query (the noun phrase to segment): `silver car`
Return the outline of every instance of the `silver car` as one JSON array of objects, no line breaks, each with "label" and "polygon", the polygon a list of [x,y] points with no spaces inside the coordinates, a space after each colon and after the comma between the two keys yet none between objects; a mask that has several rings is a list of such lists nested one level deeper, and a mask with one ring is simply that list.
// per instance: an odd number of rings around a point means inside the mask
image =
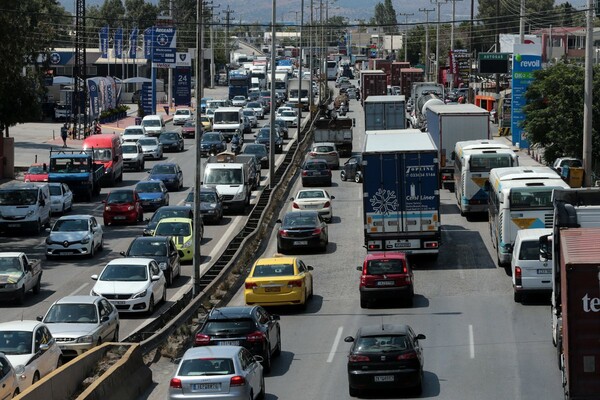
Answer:
[{"label": "silver car", "polygon": [[313,144],[311,150],[308,154],[307,159],[322,159],[326,161],[330,169],[339,169],[339,154],[335,144],[330,142],[321,142]]},{"label": "silver car", "polygon": [[14,368],[10,362],[4,354],[0,352],[0,399],[9,399],[17,396],[20,392],[18,384],[17,376]]},{"label": "silver car", "polygon": [[66,255],[77,255],[93,257],[96,251],[101,251],[103,248],[103,231],[101,226],[95,217],[90,215],[72,215],[70,216],[63,216],[56,221],[51,229],[46,229],[51,234],[45,239],[46,247],[46,258],[50,259],[57,256]]},{"label": "silver car", "polygon": [[54,302],[45,315],[37,318],[46,324],[56,341],[64,357],[75,357],[105,342],[119,342],[119,317],[118,312],[115,308],[106,298],[98,296],[66,296]]},{"label": "silver car", "polygon": [[170,381],[169,400],[184,399],[208,399],[249,400],[264,398],[265,388],[263,368],[260,363],[262,357],[252,355],[245,347],[235,346],[204,346],[192,348],[186,351],[177,368],[175,375]]},{"label": "silver car", "polygon": [[258,123],[258,119],[256,113],[253,109],[245,108],[241,111],[243,111],[244,116],[248,117],[248,119],[250,120],[252,127],[252,128],[256,128]]},{"label": "silver car", "polygon": [[163,146],[156,137],[146,137],[138,140],[138,142],[142,147],[144,155],[144,158],[161,159],[163,158]]}]

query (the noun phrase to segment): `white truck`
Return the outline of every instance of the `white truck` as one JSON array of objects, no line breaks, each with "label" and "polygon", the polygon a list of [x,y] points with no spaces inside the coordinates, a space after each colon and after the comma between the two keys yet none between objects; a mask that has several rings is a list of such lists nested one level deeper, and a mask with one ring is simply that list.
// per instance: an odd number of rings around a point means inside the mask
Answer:
[{"label": "white truck", "polygon": [[288,101],[292,103],[302,103],[302,109],[306,111],[309,110],[309,92],[311,84],[311,81],[307,79],[303,79],[303,80],[295,78],[296,79],[291,79],[288,83]]},{"label": "white truck", "polygon": [[243,135],[244,127],[244,117],[242,108],[238,107],[219,107],[214,112],[212,130],[217,132],[221,132],[228,142],[232,139],[235,134]]},{"label": "white truck", "polygon": [[244,212],[245,208],[250,202],[252,182],[250,180],[249,166],[245,163],[212,163],[208,162],[205,167],[202,185],[216,188],[223,198],[223,206],[225,210],[230,210]]},{"label": "white truck", "polygon": [[31,290],[36,294],[40,292],[42,272],[41,260],[37,259],[30,259],[22,252],[0,252],[0,299],[7,300],[15,300],[17,304],[23,304],[24,298],[26,293]]},{"label": "white truck", "polygon": [[[286,71],[275,71],[275,89],[276,93],[280,93],[286,100],[288,97],[288,89],[289,77]],[[271,71],[267,71],[267,79],[268,83],[267,87],[270,91],[271,85]]]},{"label": "white truck", "polygon": [[314,143],[325,142],[330,142],[335,143],[340,155],[349,156],[352,154],[353,132],[353,126],[355,126],[355,120],[350,118],[328,119],[323,118],[315,121],[314,136]]},{"label": "white truck", "polygon": [[455,104],[451,105],[441,104],[435,104],[428,107],[426,111],[427,129],[439,150],[439,156],[441,187],[447,185],[453,189],[454,181],[454,158],[452,154],[455,148],[457,142],[471,140],[483,140],[491,138],[490,125],[490,115],[488,111],[472,104]]}]

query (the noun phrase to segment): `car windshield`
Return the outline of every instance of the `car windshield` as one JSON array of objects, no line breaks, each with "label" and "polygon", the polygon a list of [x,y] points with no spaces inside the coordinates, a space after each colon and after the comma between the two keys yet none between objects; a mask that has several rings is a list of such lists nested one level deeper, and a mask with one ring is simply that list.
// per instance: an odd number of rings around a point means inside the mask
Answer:
[{"label": "car windshield", "polygon": [[265,147],[261,145],[249,145],[244,149],[243,153],[248,154],[255,154],[261,156],[266,156],[267,152]]},{"label": "car windshield", "polygon": [[156,139],[152,138],[146,138],[148,139],[141,138],[143,139],[139,139],[138,143],[143,146],[157,146],[158,143]]},{"label": "car windshield", "polygon": [[52,196],[61,196],[62,194],[61,186],[57,185],[49,185],[49,189],[51,197]]},{"label": "car windshield", "polygon": [[142,125],[145,127],[160,127],[161,125],[160,121],[156,119],[151,119],[143,121],[142,120]]},{"label": "car windshield", "polygon": [[207,172],[206,178],[205,180],[207,184],[242,184],[242,169],[209,169]]},{"label": "car windshield", "polygon": [[294,276],[294,268],[292,264],[279,264],[271,265],[263,264],[255,266],[252,276],[255,277],[267,277],[290,276]]},{"label": "car windshield", "polygon": [[208,320],[202,329],[202,333],[210,335],[226,333],[231,334],[238,334],[252,332],[257,330],[256,324],[252,319],[246,318],[241,318],[237,319],[222,319]]},{"label": "car windshield", "polygon": [[408,341],[405,335],[383,335],[381,336],[362,336],[357,339],[356,344],[355,351],[362,353],[379,353],[388,351],[390,352],[408,350]]},{"label": "car windshield", "polygon": [[258,138],[269,138],[270,129],[261,129],[258,134],[257,137]]},{"label": "car windshield", "polygon": [[130,257],[135,256],[167,256],[167,247],[165,241],[151,240],[134,240],[134,242],[132,243],[127,255]]},{"label": "car windshield", "polygon": [[519,260],[524,260],[539,261],[540,255],[539,240],[527,241],[522,241],[519,253]]},{"label": "car windshield", "polygon": [[169,165],[165,164],[161,165],[160,164],[154,166],[151,171],[151,174],[175,174],[175,166],[173,165]]},{"label": "car windshield", "polygon": [[[206,122],[204,123],[210,122],[210,118],[209,118],[206,116],[202,116],[201,118],[201,122]],[[188,125],[186,122],[186,126],[195,126],[193,123],[191,123]]]},{"label": "car windshield", "polygon": [[123,136],[131,136],[136,135],[134,136],[144,135],[144,131],[140,128],[136,128],[138,129],[126,129],[123,134]]},{"label": "car windshield", "polygon": [[161,187],[160,182],[156,181],[157,182],[141,182],[136,185],[136,190],[140,193],[159,193],[163,192]]},{"label": "car windshield", "polygon": [[297,196],[298,199],[319,198],[326,198],[325,193],[321,190],[303,190],[305,191],[300,191]]},{"label": "car windshield", "polygon": [[201,202],[212,203],[216,203],[217,201],[217,195],[214,193],[202,193],[201,191],[200,196],[200,200]]},{"label": "car windshield", "polygon": [[189,115],[191,114],[190,110],[176,110],[175,116],[176,115]]},{"label": "car windshield", "polygon": [[191,236],[192,233],[190,224],[186,222],[160,222],[155,231],[155,235],[160,236]]},{"label": "car windshield", "polygon": [[0,274],[10,275],[19,274],[22,272],[21,264],[18,258],[14,257],[0,257]]},{"label": "car windshield", "polygon": [[325,170],[328,168],[326,163],[324,162],[311,162],[309,163],[305,163],[304,168],[302,169],[309,170]]},{"label": "car windshield", "polygon": [[369,260],[367,263],[367,274],[380,275],[400,273],[406,272],[405,267],[403,260],[397,259],[382,259],[378,260]]},{"label": "car windshield", "polygon": [[205,133],[202,137],[202,142],[221,142],[219,134],[211,133]]},{"label": "car windshield", "polygon": [[293,111],[285,111],[280,114],[284,117],[296,117],[296,113]]},{"label": "car windshield", "polygon": [[55,222],[52,231],[55,232],[79,232],[88,230],[88,221],[83,219],[60,219]]},{"label": "car windshield", "polygon": [[315,152],[322,153],[326,153],[335,151],[334,147],[332,146],[315,146],[312,151]]},{"label": "car windshield", "polygon": [[38,196],[38,190],[36,189],[25,190],[24,188],[20,190],[4,190],[0,191],[0,205],[11,206],[29,205],[33,205],[36,203]]},{"label": "car windshield", "polygon": [[6,355],[19,355],[30,354],[32,351],[32,332],[24,331],[0,331],[0,351]]},{"label": "car windshield", "polygon": [[[195,122],[193,121],[187,121],[184,125],[184,127],[195,127]],[[206,117],[201,117],[201,121],[203,122],[208,121],[208,118]]]},{"label": "car windshield", "polygon": [[246,116],[255,116],[255,112],[252,110],[244,110],[243,113]]},{"label": "car windshield", "polygon": [[133,202],[133,192],[129,191],[125,192],[111,192],[107,198],[106,203],[109,204],[114,204],[129,203]]},{"label": "car windshield", "polygon": [[243,96],[236,96],[232,99],[235,100],[245,100],[245,97]]},{"label": "car windshield", "polygon": [[251,102],[247,104],[247,107],[250,108],[261,108],[260,104],[257,102]]},{"label": "car windshield", "polygon": [[162,208],[156,211],[153,216],[151,220],[153,222],[157,222],[165,218],[191,218],[190,211],[189,207],[183,207],[180,209],[176,209]]},{"label": "car windshield", "polygon": [[122,148],[124,154],[135,154],[138,152],[137,147],[136,145],[123,145]]},{"label": "car windshield", "polygon": [[47,170],[42,166],[32,166],[28,169],[27,173],[32,174],[43,174],[47,173]]},{"label": "car windshield", "polygon": [[178,137],[177,133],[173,132],[164,132],[166,133],[162,133],[159,137],[159,140],[162,139],[177,140],[178,138]]},{"label": "car windshield", "polygon": [[54,304],[47,313],[44,319],[44,323],[98,323],[98,319],[95,304],[66,304]]},{"label": "car windshield", "polygon": [[183,359],[176,375],[179,376],[187,376],[191,377],[196,376],[229,375],[235,373],[234,365],[232,359],[226,358],[211,358],[204,359]]},{"label": "car windshield", "polygon": [[102,161],[111,161],[112,159],[112,150],[107,148],[94,148],[93,151],[93,156],[95,160]]},{"label": "car windshield", "polygon": [[215,123],[239,123],[239,112],[235,111],[217,111],[214,115]]},{"label": "car windshield", "polygon": [[112,264],[106,266],[99,278],[100,281],[148,281],[148,271],[146,265],[128,265]]},{"label": "car windshield", "polygon": [[292,212],[287,214],[286,214],[283,220],[282,225],[288,228],[295,227],[314,227],[318,224],[316,215],[309,215]]}]

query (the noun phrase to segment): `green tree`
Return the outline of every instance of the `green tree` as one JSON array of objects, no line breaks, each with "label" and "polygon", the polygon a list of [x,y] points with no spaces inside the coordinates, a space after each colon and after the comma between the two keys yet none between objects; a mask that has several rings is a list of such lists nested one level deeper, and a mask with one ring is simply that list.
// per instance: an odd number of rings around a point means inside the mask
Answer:
[{"label": "green tree", "polygon": [[[58,36],[60,23],[64,20],[66,13],[63,7],[59,5],[57,0],[21,0],[3,5],[3,11],[0,15],[0,33],[4,39],[0,43],[0,77],[0,94],[0,131],[9,137],[9,127],[26,121],[41,116],[41,109],[40,104],[45,92],[42,80],[44,71],[47,67],[49,50],[53,47],[53,43]],[[40,54],[45,61],[41,64],[38,63]]]},{"label": "green tree", "polygon": [[384,0],[384,3],[379,2],[375,5],[374,16],[371,21],[371,25],[378,25],[383,27],[383,32],[387,34],[398,33],[398,27],[397,23],[396,12],[392,4],[391,0]]},{"label": "green tree", "polygon": [[[554,66],[535,72],[535,79],[526,92],[527,104],[524,108],[525,116],[524,129],[528,139],[532,145],[538,145],[544,148],[544,160],[548,163],[553,162],[555,158],[563,156],[582,157],[583,144],[583,116],[584,68],[576,65],[564,63],[560,63]],[[596,125],[600,119],[600,67],[596,66],[594,70],[593,93],[593,106],[592,117],[594,122],[593,135],[592,159],[596,160],[600,159],[600,136]]]}]

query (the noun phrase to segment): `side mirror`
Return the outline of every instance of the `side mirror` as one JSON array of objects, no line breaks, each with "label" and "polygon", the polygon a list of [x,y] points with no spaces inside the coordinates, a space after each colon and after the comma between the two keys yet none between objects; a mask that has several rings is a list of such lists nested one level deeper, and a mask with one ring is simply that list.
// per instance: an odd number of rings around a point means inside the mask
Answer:
[{"label": "side mirror", "polygon": [[362,272],[363,267],[361,266],[357,266],[356,268],[357,270]]},{"label": "side mirror", "polygon": [[277,219],[276,222],[277,223],[281,224],[282,223],[281,219]]},{"label": "side mirror", "polygon": [[109,317],[107,316],[102,316],[100,320],[100,322],[107,322],[109,319]]},{"label": "side mirror", "polygon": [[256,362],[261,363],[265,360],[264,359],[263,357],[258,355],[254,355],[253,357]]},{"label": "side mirror", "polygon": [[45,231],[49,233],[50,231],[51,233],[51,228],[46,228]]},{"label": "side mirror", "polygon": [[272,314],[270,317],[271,320],[280,320],[280,316],[276,314]]},{"label": "side mirror", "polygon": [[417,340],[425,340],[426,338],[427,337],[423,334],[418,334],[416,337]]},{"label": "side mirror", "polygon": [[349,336],[345,338],[344,337],[344,342],[345,342],[349,343],[354,342],[354,338],[350,336]]},{"label": "side mirror", "polygon": [[95,274],[91,276],[91,279],[94,280],[98,280],[98,275]]},{"label": "side mirror", "polygon": [[309,265],[305,267],[308,269],[306,270],[311,271],[315,269],[311,266]]},{"label": "side mirror", "polygon": [[43,320],[43,316],[37,316],[36,319],[38,321],[42,321]]},{"label": "side mirror", "polygon": [[295,199],[292,197],[290,197],[289,201],[293,201]]},{"label": "side mirror", "polygon": [[549,239],[550,235],[544,235],[539,238],[539,248],[540,256],[539,254],[540,261],[547,261],[552,258],[551,257],[551,243]]},{"label": "side mirror", "polygon": [[46,352],[50,347],[49,344],[45,343],[46,344],[42,344],[39,346],[39,350],[42,352]]},{"label": "side mirror", "polygon": [[120,251],[119,254],[123,256],[127,256],[126,255],[125,251]]},{"label": "side mirror", "polygon": [[335,196],[331,196],[330,199],[335,199]]},{"label": "side mirror", "polygon": [[160,276],[158,275],[154,275],[151,277],[151,281],[158,281],[160,278]]}]

